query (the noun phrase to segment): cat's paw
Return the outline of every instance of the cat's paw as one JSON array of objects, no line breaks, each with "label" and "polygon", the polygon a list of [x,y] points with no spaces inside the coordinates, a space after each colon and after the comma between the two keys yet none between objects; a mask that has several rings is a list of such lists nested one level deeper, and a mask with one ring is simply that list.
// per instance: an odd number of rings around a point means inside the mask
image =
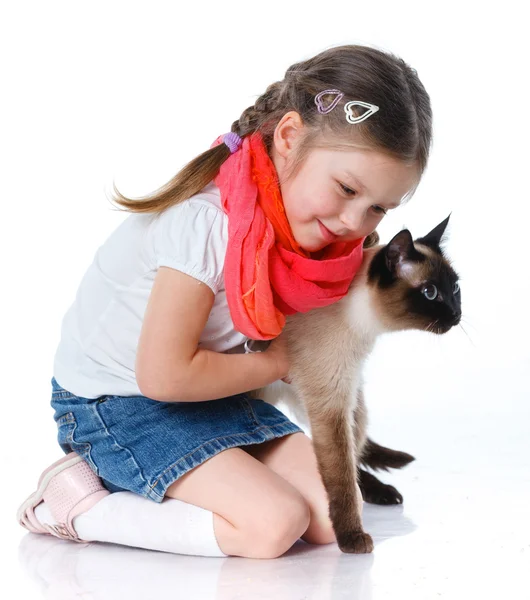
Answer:
[{"label": "cat's paw", "polygon": [[342,534],[336,537],[340,550],[345,553],[362,554],[372,552],[374,547],[373,541],[370,535],[361,531],[359,532],[354,532]]},{"label": "cat's paw", "polygon": [[381,483],[379,486],[363,490],[363,499],[368,503],[379,505],[394,505],[403,503],[403,497],[396,488],[390,485]]}]

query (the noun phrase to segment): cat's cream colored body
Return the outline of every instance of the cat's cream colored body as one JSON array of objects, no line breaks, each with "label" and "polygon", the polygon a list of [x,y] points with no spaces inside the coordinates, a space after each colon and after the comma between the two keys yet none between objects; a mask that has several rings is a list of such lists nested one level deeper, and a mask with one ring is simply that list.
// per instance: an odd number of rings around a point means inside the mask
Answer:
[{"label": "cat's cream colored body", "polygon": [[320,473],[329,498],[329,513],[339,546],[345,552],[363,553],[373,551],[373,539],[363,531],[361,514],[362,496],[358,484],[358,466],[366,446],[366,411],[363,394],[363,367],[379,335],[386,332],[414,329],[444,333],[459,322],[461,314],[459,289],[456,285],[457,276],[439,250],[440,239],[447,224],[447,219],[415,245],[408,230],[400,231],[388,245],[364,248],[363,261],[345,297],[329,306],[288,317],[284,330],[290,367],[289,374],[291,385],[276,383],[254,394],[279,407],[286,405],[302,427],[309,428]]},{"label": "cat's cream colored body", "polygon": [[[288,411],[312,439],[320,473],[330,500],[330,515],[340,548],[348,552],[370,552],[373,548],[373,540],[362,529],[362,495],[358,483],[358,465],[367,440],[366,426],[367,418],[363,392],[362,370],[378,336],[384,332],[401,329],[400,320],[393,317],[393,311],[401,311],[403,303],[393,291],[383,294],[368,282],[367,271],[379,247],[364,250],[363,262],[345,297],[329,306],[288,317],[283,334],[286,338],[290,365],[289,377],[292,384],[278,382],[256,391],[256,396],[280,408],[287,405]],[[397,269],[404,268],[402,262]]]},{"label": "cat's cream colored body", "polygon": [[310,436],[310,426],[307,412],[299,396],[296,391],[296,386],[279,381],[254,392],[255,396],[273,405],[286,414]]},{"label": "cat's cream colored body", "polygon": [[[349,362],[349,375],[347,383],[351,410],[354,411],[358,402],[359,392],[363,387],[362,370],[363,364],[373,348],[377,336],[385,331],[374,310],[374,303],[370,296],[370,290],[363,284],[364,276],[360,270],[346,297],[333,305],[303,314],[297,314],[288,318],[285,330],[293,360],[292,384],[279,381],[255,391],[253,395],[285,411],[309,436],[311,431],[307,409],[299,389],[300,376],[307,380],[307,373],[302,374],[297,371],[297,366],[310,360],[313,367],[314,377],[318,378],[322,374],[336,369],[337,351],[341,343],[347,345],[347,358]],[[333,348],[328,348],[331,341]]]}]

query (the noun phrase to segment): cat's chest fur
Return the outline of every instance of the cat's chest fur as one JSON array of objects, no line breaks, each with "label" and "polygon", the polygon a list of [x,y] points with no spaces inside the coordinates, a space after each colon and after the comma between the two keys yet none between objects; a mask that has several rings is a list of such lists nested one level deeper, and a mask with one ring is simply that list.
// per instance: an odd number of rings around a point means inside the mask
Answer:
[{"label": "cat's chest fur", "polygon": [[284,332],[287,337],[291,364],[290,377],[293,383],[289,384],[279,381],[255,391],[255,396],[282,409],[285,406],[299,425],[308,432],[309,422],[305,405],[301,400],[301,396],[317,401],[319,397],[324,395],[324,390],[336,390],[336,396],[343,403],[346,396],[353,409],[355,405],[357,392],[362,383],[362,367],[373,347],[381,326],[373,309],[369,291],[364,285],[350,290],[347,296],[332,305],[302,314],[297,314],[288,318]]}]

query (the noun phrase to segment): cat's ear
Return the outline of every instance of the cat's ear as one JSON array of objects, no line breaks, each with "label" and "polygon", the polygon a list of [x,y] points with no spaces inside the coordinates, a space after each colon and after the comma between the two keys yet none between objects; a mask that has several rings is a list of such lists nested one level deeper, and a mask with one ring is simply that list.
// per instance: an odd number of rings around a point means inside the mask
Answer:
[{"label": "cat's ear", "polygon": [[391,273],[397,273],[403,266],[406,261],[411,258],[415,252],[412,236],[408,229],[404,229],[393,237],[386,247],[385,250],[385,262],[388,269]]},{"label": "cat's ear", "polygon": [[440,246],[442,241],[442,237],[445,231],[450,217],[452,213],[450,213],[448,217],[438,225],[430,232],[425,236],[416,240],[417,243],[420,243],[430,247],[436,251],[440,252]]}]

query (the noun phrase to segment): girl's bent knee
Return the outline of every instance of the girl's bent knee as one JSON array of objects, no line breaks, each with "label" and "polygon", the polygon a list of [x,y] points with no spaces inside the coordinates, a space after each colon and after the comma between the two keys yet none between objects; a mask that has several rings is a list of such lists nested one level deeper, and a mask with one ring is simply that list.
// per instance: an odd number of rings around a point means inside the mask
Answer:
[{"label": "girl's bent knee", "polygon": [[274,520],[265,519],[261,520],[258,529],[253,535],[253,545],[260,558],[277,558],[286,552],[305,532],[309,526],[310,522],[310,508],[306,501],[300,495],[300,498],[287,503],[283,503],[276,514]]},{"label": "girl's bent knee", "polygon": [[303,540],[310,544],[320,545],[329,544],[337,541],[335,533],[331,522],[319,523],[313,520],[303,536]]}]

